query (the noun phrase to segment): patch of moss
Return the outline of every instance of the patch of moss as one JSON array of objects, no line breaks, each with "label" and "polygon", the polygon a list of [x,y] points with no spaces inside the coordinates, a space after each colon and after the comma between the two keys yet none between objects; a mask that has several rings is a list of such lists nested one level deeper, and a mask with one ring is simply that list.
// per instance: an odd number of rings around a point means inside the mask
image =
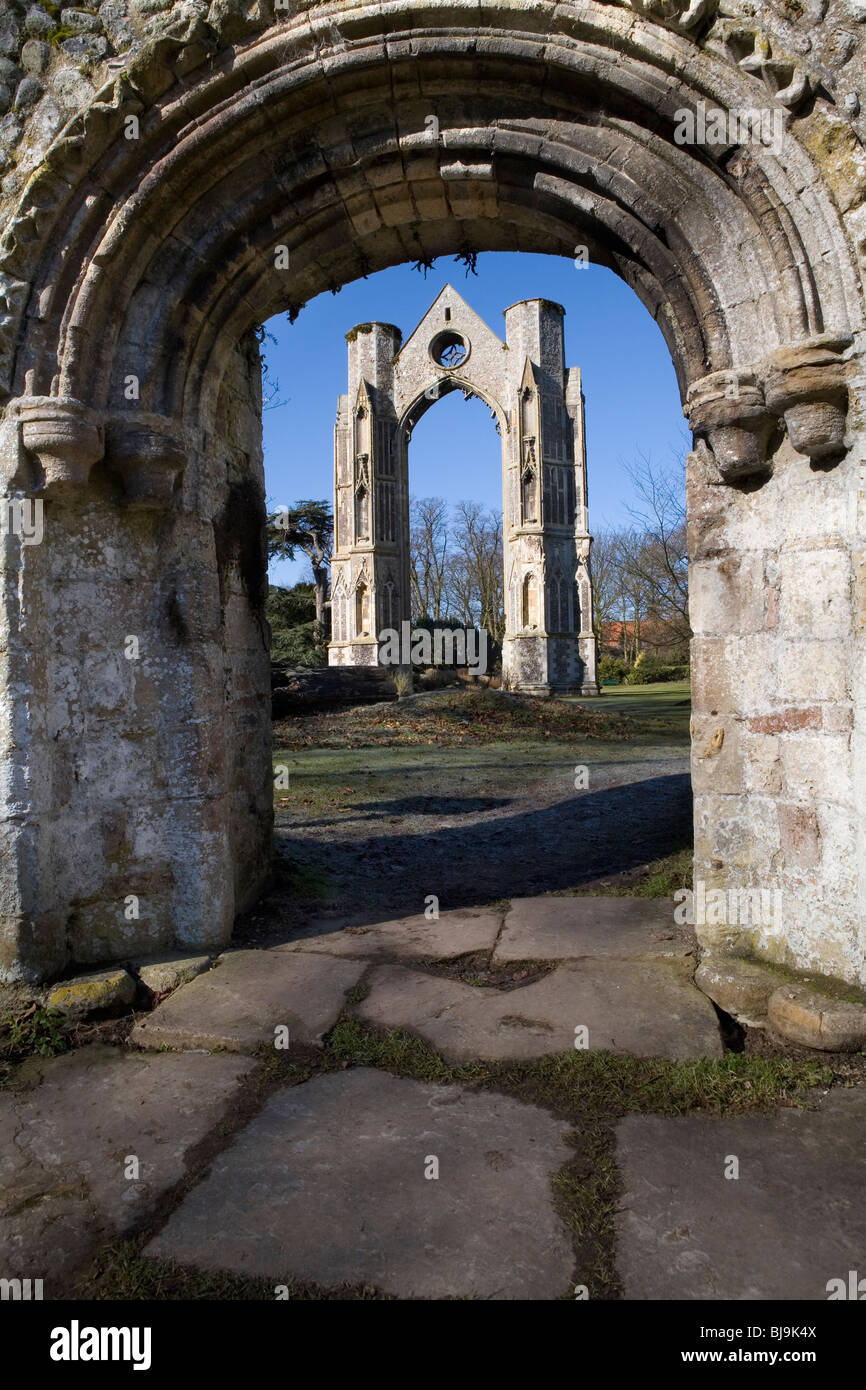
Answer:
[{"label": "patch of moss", "polygon": [[59,48],[62,42],[68,39],[81,36],[78,30],[66,25],[62,25],[47,34],[47,40],[54,48]]},{"label": "patch of moss", "polygon": [[395,325],[386,323],[378,324],[374,322],[367,322],[357,325],[345,334],[345,340],[349,343],[355,342],[360,334],[368,334],[373,332],[374,328],[378,326],[386,330],[390,330],[401,342],[402,338],[402,330]]},{"label": "patch of moss", "polygon": [[276,1301],[278,1288],[285,1291],[280,1296],[287,1301],[357,1300],[362,1301],[383,1300],[388,1297],[372,1286],[346,1283],[332,1288],[298,1281],[289,1276],[279,1279],[238,1276],[222,1272],[207,1272],[186,1268],[172,1261],[158,1261],[141,1258],[138,1240],[132,1239],[104,1247],[100,1255],[100,1272],[87,1289],[91,1298],[122,1301],[161,1300],[220,1301]]}]

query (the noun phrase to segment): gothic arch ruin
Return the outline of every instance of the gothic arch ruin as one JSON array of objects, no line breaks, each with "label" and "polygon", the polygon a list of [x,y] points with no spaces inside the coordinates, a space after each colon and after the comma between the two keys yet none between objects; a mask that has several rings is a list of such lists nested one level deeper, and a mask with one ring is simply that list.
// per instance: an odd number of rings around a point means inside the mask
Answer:
[{"label": "gothic arch ruin", "polygon": [[[505,309],[506,339],[500,339],[452,286],[446,285],[404,344],[398,327],[379,323],[362,323],[348,333],[348,392],[339,399],[335,433],[335,551],[332,564],[334,631],[329,650],[329,664],[347,666],[378,665],[382,658],[381,633],[410,623],[409,450],[412,428],[438,398],[455,390],[484,399],[496,421],[502,453],[504,584],[506,628],[503,644],[503,683],[507,688],[534,694],[566,693],[598,694],[589,551],[584,408],[579,368],[566,369],[562,306],[543,300],[527,300]],[[371,614],[351,605],[348,595],[369,592]],[[523,597],[528,583],[536,599],[530,613]]]},{"label": "gothic arch ruin", "polygon": [[[710,886],[779,888],[785,905],[780,925],[700,928],[710,953],[757,954],[853,980],[866,980],[864,799],[863,318],[866,195],[859,91],[865,47],[861,0],[803,0],[802,6],[674,0],[477,5],[409,0],[273,9],[269,0],[185,0],[158,13],[129,0],[88,48],[58,49],[3,123],[0,361],[6,494],[45,500],[45,543],[4,534],[2,974],[31,978],[176,942],[214,945],[227,940],[236,911],[258,891],[268,867],[271,827],[259,364],[253,329],[279,310],[295,316],[314,295],[398,262],[502,248],[590,258],[615,270],[635,289],[666,335],[695,442],[688,471],[694,648],[693,770],[697,875]],[[779,114],[777,145],[719,136],[680,144],[681,113],[759,109]],[[14,16],[3,31],[6,83],[18,84],[26,29]]]}]

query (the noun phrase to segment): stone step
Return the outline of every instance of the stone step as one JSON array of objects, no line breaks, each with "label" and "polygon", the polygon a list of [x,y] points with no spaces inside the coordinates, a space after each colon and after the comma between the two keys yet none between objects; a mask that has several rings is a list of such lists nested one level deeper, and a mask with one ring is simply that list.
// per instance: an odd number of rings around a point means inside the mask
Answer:
[{"label": "stone step", "polygon": [[[833,1090],[815,1111],[792,1109],[770,1116],[712,1117],[627,1116],[618,1126],[617,1159],[625,1184],[618,1215],[618,1268],[627,1300],[785,1300],[828,1300],[831,1279],[848,1288],[850,1270],[866,1277],[866,1204],[862,1201],[866,1180],[866,1090]],[[809,1321],[791,1317],[781,1322]]]},{"label": "stone step", "polygon": [[433,960],[452,959],[466,954],[492,950],[503,921],[503,912],[493,909],[482,908],[441,912],[437,920],[428,920],[422,914],[376,924],[353,926],[336,931],[322,931],[276,949],[292,952],[310,952],[360,958],[374,958],[378,956],[395,956],[408,959],[425,958]]},{"label": "stone step", "polygon": [[594,957],[629,959],[688,959],[695,951],[693,939],[688,932],[675,926],[673,901],[610,896],[540,896],[513,899],[494,953],[494,963],[521,960],[543,960]]},{"label": "stone step", "polygon": [[253,1063],[242,1057],[129,1053],[116,1047],[90,1046],[55,1058],[30,1060],[26,1075],[33,1088],[20,1093],[0,1092],[0,1270],[4,1275],[32,1271],[44,1278],[44,1299],[69,1298],[67,1275],[84,1261],[99,1241],[120,1236],[157,1211],[161,1201],[185,1175],[188,1157],[223,1119]]}]

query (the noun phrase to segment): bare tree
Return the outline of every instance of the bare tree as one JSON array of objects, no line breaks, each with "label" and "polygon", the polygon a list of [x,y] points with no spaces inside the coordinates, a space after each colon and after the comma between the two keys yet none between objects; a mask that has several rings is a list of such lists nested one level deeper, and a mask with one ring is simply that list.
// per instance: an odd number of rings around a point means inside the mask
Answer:
[{"label": "bare tree", "polygon": [[618,594],[621,616],[623,657],[632,663],[641,651],[644,621],[649,616],[649,589],[643,573],[644,562],[643,553],[645,541],[640,530],[633,528],[619,532],[617,539],[617,551],[619,566],[619,590]]},{"label": "bare tree", "polygon": [[479,502],[462,501],[454,509],[455,524],[449,574],[449,587],[454,616],[467,624],[485,628],[494,641],[501,644],[505,628],[503,578],[502,517],[500,512],[485,509]]},{"label": "bare tree", "polygon": [[447,588],[450,534],[447,502],[440,498],[413,499],[410,508],[410,579],[412,590],[412,616],[414,621],[427,618],[437,622],[448,616],[449,598]]},{"label": "bare tree", "polygon": [[594,533],[591,554],[593,593],[593,620],[597,637],[601,639],[604,625],[619,618],[621,607],[621,567],[619,545],[619,532],[606,528]]},{"label": "bare tree", "polygon": [[[260,349],[260,359],[262,375],[262,411],[280,408],[288,403],[289,398],[285,400],[280,399],[280,388],[278,379],[272,376],[264,351]],[[278,343],[276,337],[262,324],[255,329],[256,340],[261,346],[268,342]]]},{"label": "bare tree", "polygon": [[647,614],[656,620],[656,630],[665,629],[670,641],[684,646],[691,636],[688,607],[688,569],[685,491],[685,460],[679,456],[667,469],[655,465],[649,456],[642,454],[627,470],[635,488],[638,503],[629,509],[637,524],[636,530],[630,533],[626,563],[631,589],[641,589]]}]

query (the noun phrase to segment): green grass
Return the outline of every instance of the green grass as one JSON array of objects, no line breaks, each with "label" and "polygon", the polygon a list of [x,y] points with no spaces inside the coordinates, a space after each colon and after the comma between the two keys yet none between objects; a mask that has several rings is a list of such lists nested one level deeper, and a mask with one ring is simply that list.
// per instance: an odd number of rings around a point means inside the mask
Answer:
[{"label": "green grass", "polygon": [[115,1301],[170,1300],[193,1301],[276,1301],[278,1287],[285,1290],[280,1297],[288,1301],[363,1301],[384,1300],[387,1296],[370,1286],[345,1284],[327,1289],[315,1284],[297,1281],[289,1276],[279,1279],[238,1276],[223,1272],[207,1272],[181,1266],[175,1262],[144,1259],[140,1254],[141,1239],[132,1238],[102,1247],[99,1259],[99,1271],[87,1286],[87,1297]]},{"label": "green grass", "polygon": [[334,898],[336,892],[331,875],[324,867],[291,857],[281,857],[278,870],[280,886],[296,898],[324,900]]},{"label": "green grass", "polygon": [[664,720],[671,730],[687,734],[691,711],[691,690],[689,681],[673,682],[631,686],[624,685],[604,687],[602,695],[595,697],[574,697],[582,705],[593,711],[622,715],[640,722]]},{"label": "green grass", "polygon": [[0,1020],[0,1058],[8,1062],[33,1055],[45,1057],[53,1056],[70,1049],[69,1023],[65,1016],[57,1010],[40,1007],[33,1007],[20,1015],[10,1015]]},{"label": "green grass", "polygon": [[689,744],[690,695],[688,682],[635,687],[609,687],[601,697],[505,703],[471,693],[442,692],[419,703],[397,702],[382,711],[381,707],[281,722],[275,729],[274,765],[289,769],[289,788],[275,788],[276,809],[301,814],[306,818],[350,816],[362,806],[387,815],[387,808],[375,805],[417,796],[514,796],[524,794],[528,786],[545,784],[571,795],[575,764],[608,765],[682,757]]},{"label": "green grass", "polygon": [[329,1068],[347,1063],[381,1068],[397,1075],[439,1084],[495,1088],[573,1119],[610,1120],[631,1113],[683,1114],[695,1111],[728,1114],[764,1110],[805,1097],[809,1090],[833,1079],[830,1070],[818,1062],[753,1057],[730,1053],[719,1059],[666,1060],[594,1051],[568,1051],[526,1062],[489,1062],[449,1063],[424,1041],[403,1029],[375,1029],[345,1013],[326,1040],[324,1063]]}]

